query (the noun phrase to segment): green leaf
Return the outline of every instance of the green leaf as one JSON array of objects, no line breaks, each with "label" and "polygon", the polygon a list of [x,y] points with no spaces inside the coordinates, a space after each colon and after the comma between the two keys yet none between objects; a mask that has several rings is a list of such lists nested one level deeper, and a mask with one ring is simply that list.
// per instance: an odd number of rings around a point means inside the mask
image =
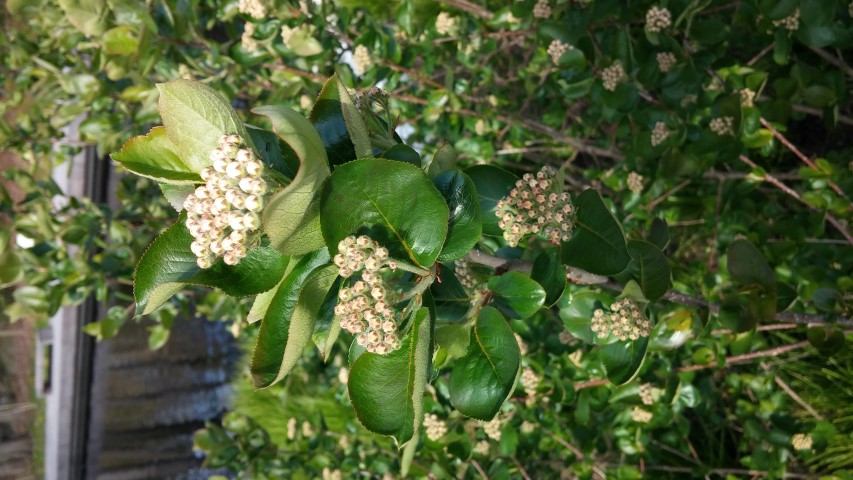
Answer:
[{"label": "green leaf", "polygon": [[556,303],[560,298],[565,288],[566,282],[566,270],[560,261],[558,252],[542,252],[535,259],[531,273],[531,278],[541,285],[546,293],[544,305],[550,306]]},{"label": "green leaf", "polygon": [[320,223],[319,192],[322,184],[329,174],[329,169],[321,139],[314,128],[304,117],[284,106],[263,106],[252,111],[257,114],[267,116],[270,120],[274,131],[295,153],[300,160],[301,164],[296,176],[290,184],[272,196],[263,213],[263,231],[268,235],[272,246],[286,255],[301,255],[322,248],[323,244]]},{"label": "green leaf", "polygon": [[410,259],[415,264],[425,268],[433,264],[441,249],[447,236],[449,211],[445,201],[422,170],[409,164],[381,159],[360,159],[337,167],[325,185],[321,205],[321,220],[323,235],[331,253],[336,254],[338,243],[345,237],[379,227],[370,231],[371,236],[389,249],[393,257]]},{"label": "green leaf", "polygon": [[440,323],[455,323],[464,320],[471,306],[471,298],[459,281],[452,270],[446,267],[442,266],[439,275],[439,281],[434,282],[430,287],[435,302],[436,312],[436,321]]},{"label": "green leaf", "polygon": [[70,23],[86,36],[91,37],[99,35],[104,32],[106,28],[109,11],[106,7],[104,0],[60,0],[59,5],[65,13],[66,17]]},{"label": "green leaf", "polygon": [[655,218],[650,229],[648,237],[648,241],[656,246],[663,251],[668,245],[670,241],[670,233],[666,221],[660,218]]},{"label": "green leaf", "polygon": [[4,288],[17,282],[22,276],[23,271],[22,267],[23,263],[17,253],[14,249],[8,249],[0,253],[0,288]]},{"label": "green leaf", "polygon": [[642,337],[635,341],[621,341],[603,346],[599,349],[599,354],[606,372],[607,377],[614,385],[620,385],[628,382],[633,379],[643,362],[648,344],[648,337]]},{"label": "green leaf", "polygon": [[133,29],[126,25],[120,25],[105,32],[101,38],[105,52],[110,55],[127,56],[135,54],[139,46],[139,41]]},{"label": "green leaf", "polygon": [[407,145],[403,144],[396,144],[389,149],[382,153],[381,158],[385,158],[391,160],[396,160],[402,162],[408,163],[421,168],[421,157],[416,151]]},{"label": "green leaf", "polygon": [[296,153],[273,132],[248,125],[246,125],[247,130],[263,163],[268,167],[282,174],[288,178],[293,180],[299,170],[300,162]]},{"label": "green leaf", "polygon": [[595,342],[595,335],[591,329],[591,322],[594,310],[610,304],[611,298],[603,294],[587,291],[575,293],[561,297],[559,304],[559,315],[568,331],[574,336],[586,343],[591,344]]},{"label": "green leaf", "polygon": [[364,351],[355,361],[350,372],[348,384],[349,394],[358,419],[363,426],[372,432],[393,437],[400,447],[418,435],[423,419],[423,397],[430,370],[430,343],[431,321],[426,307],[416,312],[410,331],[403,340],[401,348],[384,356]]},{"label": "green leaf", "polygon": [[319,311],[327,294],[338,275],[337,266],[325,264],[330,260],[325,250],[305,256],[294,269],[290,276],[282,283],[270,305],[262,322],[250,369],[255,388],[266,388],[284,378],[296,364],[311,340]]},{"label": "green leaf", "polygon": [[660,298],[669,288],[671,284],[671,274],[667,259],[657,246],[642,240],[630,240],[627,245],[632,259],[627,269],[620,276],[627,277],[624,281],[631,277],[638,282],[646,299],[653,302]]},{"label": "green leaf", "polygon": [[493,305],[505,315],[511,318],[522,319],[528,318],[538,311],[544,304],[546,294],[543,288],[535,281],[517,272],[509,271],[500,276],[491,278],[487,284],[493,296]]},{"label": "green leaf", "polygon": [[253,147],[252,142],[242,122],[228,101],[210,87],[202,83],[188,80],[175,80],[171,82],[156,84],[160,93],[159,108],[168,137],[176,147],[180,158],[192,171],[198,172],[211,164],[209,153],[218,146],[220,138],[225,134],[238,134],[248,146]]},{"label": "green leaf", "polygon": [[470,334],[471,330],[468,325],[442,325],[435,328],[435,341],[438,346],[445,351],[445,363],[451,360],[464,356],[466,353],[470,344]]},{"label": "green leaf", "polygon": [[176,148],[167,136],[165,127],[159,126],[153,128],[147,135],[134,137],[127,141],[119,152],[111,154],[111,158],[118,162],[128,170],[138,175],[152,179],[156,181],[171,184],[191,184],[202,183],[200,176],[180,159],[176,152]]},{"label": "green leaf", "polygon": [[177,212],[181,212],[186,198],[196,190],[196,183],[178,185],[162,182],[158,182],[158,185],[164,197]]},{"label": "green leaf", "polygon": [[327,294],[319,311],[312,336],[312,340],[324,361],[328,362],[333,347],[341,332],[340,319],[334,313],[334,308],[338,302],[338,294],[344,278],[338,277]]},{"label": "green leaf", "polygon": [[366,126],[355,106],[346,88],[336,74],[328,80],[323,87],[317,99],[310,115],[310,119],[322,139],[328,158],[328,162],[333,166],[339,165],[358,158],[368,157],[372,155],[372,149],[369,139]]},{"label": "green leaf", "polygon": [[727,268],[733,280],[742,285],[761,285],[770,291],[775,291],[776,280],[774,272],[767,263],[759,249],[746,239],[736,240],[729,246],[727,256]]},{"label": "green leaf", "polygon": [[498,201],[510,194],[518,178],[510,172],[490,165],[476,165],[466,169],[465,173],[473,180],[479,199],[483,234],[502,237],[503,232],[498,225],[499,220],[496,215],[496,206]]},{"label": "green leaf", "polygon": [[302,25],[293,29],[287,43],[288,46],[296,55],[304,57],[317,55],[325,51],[322,45],[318,40],[312,36],[313,30],[310,25]]},{"label": "green leaf", "polygon": [[595,190],[589,189],[578,196],[575,202],[577,213],[576,228],[570,241],[562,243],[562,260],[564,264],[582,269],[591,273],[608,276],[617,274],[626,268],[630,260],[626,242],[621,226],[604,204],[599,194]]},{"label": "green leaf", "polygon": [[137,305],[137,315],[145,315],[150,313],[187,285],[197,285],[217,288],[232,296],[245,296],[257,294],[273,288],[282,276],[288,260],[270,247],[259,247],[252,249],[236,266],[227,266],[221,259],[208,269],[201,269],[197,266],[196,257],[189,248],[193,240],[185,225],[186,214],[182,213],[176,223],[154,240],[144,253],[136,267],[134,278],[134,295]]},{"label": "green leaf", "polygon": [[838,352],[845,347],[846,343],[843,331],[838,326],[814,326],[807,329],[807,338],[810,344],[816,348],[822,355],[831,355]]},{"label": "green leaf", "polygon": [[457,161],[457,153],[451,144],[445,144],[438,149],[428,167],[427,172],[430,177],[434,177],[444,172],[456,167]]},{"label": "green leaf", "polygon": [[450,212],[447,237],[438,260],[444,262],[452,261],[463,257],[476,245],[482,234],[479,201],[476,188],[472,180],[460,170],[451,170],[433,177],[433,182],[447,204]]},{"label": "green leaf", "polygon": [[449,385],[450,399],[453,406],[466,416],[486,421],[491,420],[497,413],[503,403],[512,393],[521,364],[521,357],[518,345],[511,329],[501,314],[493,307],[485,307],[480,313],[472,331],[471,341],[466,355],[455,362],[451,375]]}]

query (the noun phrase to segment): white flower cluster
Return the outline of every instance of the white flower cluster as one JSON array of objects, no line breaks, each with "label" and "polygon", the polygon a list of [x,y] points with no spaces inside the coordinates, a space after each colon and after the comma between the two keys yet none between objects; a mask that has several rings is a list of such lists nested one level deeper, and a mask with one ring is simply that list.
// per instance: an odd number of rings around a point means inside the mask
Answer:
[{"label": "white flower cluster", "polygon": [[347,384],[348,382],[349,372],[347,368],[342,366],[338,373],[338,380],[343,384]]},{"label": "white flower cluster", "polygon": [[457,278],[463,287],[469,290],[475,289],[480,283],[474,275],[470,268],[470,264],[462,258],[455,261],[455,268],[454,272]]},{"label": "white flower cluster", "polygon": [[667,9],[656,6],[652,6],[646,13],[646,31],[653,33],[658,33],[671,25],[672,19],[671,12]]},{"label": "white flower cluster", "polygon": [[756,92],[748,88],[744,88],[739,91],[741,103],[742,107],[754,107],[754,101],[756,94]]},{"label": "white flower cluster", "polygon": [[730,135],[734,135],[734,121],[733,117],[729,116],[715,118],[710,121],[709,127],[711,131],[721,136]]},{"label": "white flower cluster", "polygon": [[561,330],[559,334],[558,333],[558,338],[559,342],[565,345],[569,345],[573,343],[574,337],[568,330]]},{"label": "white flower cluster", "polygon": [[303,437],[311,437],[315,434],[314,433],[313,427],[310,422],[306,421],[304,421],[302,425],[302,433]]},{"label": "white flower cluster", "polygon": [[788,30],[792,32],[798,30],[800,21],[800,11],[798,7],[792,14],[782,19],[773,21],[774,27],[783,27]]},{"label": "white flower cluster", "polygon": [[617,62],[612,65],[602,70],[600,74],[603,84],[604,89],[610,91],[615,91],[618,85],[623,81],[626,76],[625,71],[621,63]]},{"label": "white flower cluster", "polygon": [[654,405],[653,386],[649,383],[645,383],[640,385],[639,390],[639,395],[641,400],[644,405]]},{"label": "white flower cluster", "polygon": [[486,122],[482,119],[478,119],[475,124],[475,133],[479,136],[483,136],[486,132],[487,127]]},{"label": "white flower cluster", "polygon": [[633,171],[629,173],[627,179],[627,183],[628,189],[634,193],[638,194],[642,192],[644,180],[643,176]]},{"label": "white flower cluster", "polygon": [[297,419],[292,417],[288,420],[287,425],[287,436],[288,440],[295,440],[297,433]]},{"label": "white flower cluster", "polygon": [[647,423],[652,420],[653,414],[646,410],[639,407],[634,407],[631,413],[632,420],[638,423]]},{"label": "white flower cluster", "polygon": [[569,354],[568,359],[578,368],[583,368],[582,362],[583,354],[583,350],[579,349]]},{"label": "white flower cluster", "polygon": [[437,33],[441,35],[450,35],[454,33],[457,27],[457,19],[449,14],[448,12],[440,12],[436,19],[435,24],[435,28]]},{"label": "white flower cluster", "polygon": [[626,298],[615,302],[610,306],[611,312],[607,315],[601,308],[594,311],[591,328],[593,332],[597,334],[598,338],[605,338],[611,334],[615,335],[621,340],[636,340],[641,337],[647,337],[651,329],[651,323],[642,315],[634,301]]},{"label": "white flower cluster", "polygon": [[357,45],[354,50],[353,55],[353,63],[355,75],[362,75],[368,71],[372,67],[373,63],[370,53],[367,47],[363,45]]},{"label": "white flower cluster", "polygon": [[251,52],[256,52],[259,48],[259,43],[253,37],[254,33],[256,29],[256,25],[250,22],[246,22],[243,33],[241,37],[241,42],[242,46],[246,51]]},{"label": "white flower cluster", "polygon": [[809,450],[813,447],[813,440],[811,436],[802,433],[798,433],[793,435],[791,441],[793,448],[798,451]]},{"label": "white flower cluster", "polygon": [[448,429],[446,423],[434,414],[426,414],[424,418],[423,425],[426,430],[426,436],[433,441],[437,441],[447,433]]},{"label": "white flower cluster", "polygon": [[338,469],[332,470],[325,466],[322,471],[322,480],[342,480],[342,471]]},{"label": "white flower cluster", "polygon": [[535,372],[532,368],[526,367],[523,371],[520,378],[520,382],[528,396],[535,395],[536,388],[537,388],[541,380],[541,379]]},{"label": "white flower cluster", "polygon": [[490,446],[487,440],[480,440],[476,445],[473,452],[482,456],[489,456]]},{"label": "white flower cluster", "polygon": [[697,95],[693,94],[688,94],[683,97],[680,103],[682,107],[686,107],[691,104],[697,103],[698,99]]},{"label": "white flower cluster", "polygon": [[498,415],[492,420],[483,424],[483,428],[485,433],[489,438],[499,442],[502,436],[502,428],[505,421]]},{"label": "white flower cluster", "polygon": [[572,50],[574,47],[570,44],[565,43],[560,40],[556,39],[551,42],[547,50],[547,54],[551,57],[553,63],[557,64],[562,56],[566,53]]},{"label": "white flower cluster", "polygon": [[238,6],[240,13],[246,14],[258,20],[266,18],[267,12],[267,7],[263,4],[261,0],[239,0],[239,6]]},{"label": "white flower cluster", "polygon": [[280,35],[284,44],[289,48],[292,48],[290,44],[290,40],[295,31],[296,30],[286,25],[281,26],[281,31]]},{"label": "white flower cluster", "polygon": [[526,343],[520,335],[514,332],[514,336],[518,345],[521,357],[522,356],[526,356],[528,353],[528,347]]},{"label": "white flower cluster", "polygon": [[520,180],[516,182],[516,187],[511,191],[509,196],[502,199],[497,203],[496,215],[500,218],[498,225],[504,232],[504,237],[510,246],[516,246],[523,237],[529,234],[544,234],[555,245],[570,239],[574,225],[575,210],[567,192],[556,193],[555,190],[561,190],[563,185],[557,185],[554,179],[556,171],[549,167],[545,167],[534,176],[528,173]]},{"label": "white flower cluster", "polygon": [[201,178],[206,182],[186,198],[183,205],[187,213],[186,225],[194,240],[190,247],[200,268],[210,268],[216,259],[223,257],[226,264],[235,265],[244,257],[257,240],[253,232],[261,227],[259,214],[264,204],[263,196],[267,189],[266,183],[261,177],[264,170],[263,164],[257,159],[251,149],[242,148],[242,139],[237,135],[225,135],[220,139],[219,147],[211,152],[210,156],[213,166],[204,168],[200,173]]},{"label": "white flower cluster", "polygon": [[660,52],[656,54],[656,58],[658,65],[660,71],[664,73],[669,72],[673,66],[677,63],[677,59],[672,52]]},{"label": "white flower cluster", "polygon": [[548,0],[538,0],[534,7],[533,12],[534,17],[542,19],[548,18],[552,15],[552,10],[549,4]]},{"label": "white flower cluster", "polygon": [[520,427],[520,431],[524,434],[529,434],[534,432],[535,430],[536,425],[533,423],[525,420]]},{"label": "white flower cluster", "polygon": [[385,354],[400,348],[400,340],[396,333],[397,327],[392,306],[384,281],[379,271],[386,266],[394,270],[397,266],[389,257],[388,250],[366,236],[349,236],[340,242],[338,246],[339,253],[334,258],[334,263],[339,269],[339,273],[343,278],[348,278],[361,270],[361,280],[356,281],[351,287],[342,287],[339,292],[339,301],[333,312],[340,318],[340,326],[356,336],[357,343],[372,353]]},{"label": "white flower cluster", "polygon": [[657,146],[664,142],[670,135],[671,133],[668,129],[665,123],[658,121],[655,125],[651,133],[651,146]]}]

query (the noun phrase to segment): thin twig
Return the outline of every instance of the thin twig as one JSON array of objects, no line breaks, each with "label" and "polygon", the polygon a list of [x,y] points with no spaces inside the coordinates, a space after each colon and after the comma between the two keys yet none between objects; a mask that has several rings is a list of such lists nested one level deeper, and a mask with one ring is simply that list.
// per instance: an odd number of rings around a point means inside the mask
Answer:
[{"label": "thin twig", "polygon": [[472,459],[471,462],[474,467],[478,472],[483,479],[488,480],[489,478],[486,473],[477,461]]},{"label": "thin twig", "polygon": [[[760,325],[756,328],[756,331],[773,331],[778,330],[793,329],[798,327],[801,325],[794,323],[784,323],[780,324]],[[722,335],[736,333],[729,329],[716,329],[711,331],[711,335]]]},{"label": "thin twig", "polygon": [[[815,418],[822,421],[826,419],[819,413],[798,394],[783,380],[778,375],[774,375],[774,379],[775,383],[793,399],[797,403],[805,410]],[[765,361],[760,363],[761,368],[767,371],[771,371],[771,367]]]},{"label": "thin twig", "polygon": [[[747,363],[755,359],[771,356],[777,356],[783,353],[807,347],[811,344],[807,341],[801,341],[793,344],[786,345],[765,350],[729,357],[726,358],[725,365],[728,366]],[[717,363],[710,363],[710,364],[681,367],[674,370],[677,372],[685,372],[701,370],[718,367]]]},{"label": "thin twig", "polygon": [[820,48],[816,47],[810,47],[808,48],[828,62],[842,71],[846,75],[853,78],[853,69],[847,65],[842,61],[828,52]]},{"label": "thin twig", "polygon": [[524,480],[532,480],[532,479],[528,473],[524,468],[517,458],[513,454],[512,459],[513,461],[517,467]]},{"label": "thin twig", "polygon": [[492,12],[481,6],[472,3],[466,0],[435,0],[441,3],[443,3],[455,8],[465,11],[473,15],[486,20],[490,20],[495,16]]}]

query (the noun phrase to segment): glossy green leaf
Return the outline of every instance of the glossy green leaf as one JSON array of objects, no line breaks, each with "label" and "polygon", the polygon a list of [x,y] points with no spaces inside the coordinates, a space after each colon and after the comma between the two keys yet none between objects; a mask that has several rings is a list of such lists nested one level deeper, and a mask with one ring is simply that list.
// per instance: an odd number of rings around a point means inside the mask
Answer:
[{"label": "glossy green leaf", "polygon": [[371,156],[372,152],[366,125],[354,105],[352,99],[340,79],[335,75],[325,83],[317,99],[310,115],[310,119],[320,136],[328,158],[328,162],[333,166],[339,165],[358,158]]},{"label": "glossy green leaf", "polygon": [[451,360],[464,356],[469,348],[471,328],[467,325],[442,325],[435,328],[435,341],[437,346],[445,351],[445,363]]},{"label": "glossy green leaf", "polygon": [[627,245],[632,259],[627,269],[619,275],[619,280],[626,282],[629,278],[637,281],[645,298],[653,302],[660,298],[669,288],[671,284],[671,274],[667,259],[656,245],[642,240],[630,240]]},{"label": "glossy green leaf", "polygon": [[397,144],[382,153],[381,158],[385,158],[390,160],[394,160],[412,164],[413,166],[421,167],[421,157],[416,151],[407,145],[403,144]]},{"label": "glossy green leaf", "polygon": [[282,174],[292,180],[296,175],[300,165],[299,159],[295,152],[277,136],[274,132],[246,125],[247,131],[252,139],[255,148],[263,163],[268,167]]},{"label": "glossy green leaf", "polygon": [[479,199],[483,234],[502,237],[503,232],[498,225],[499,220],[495,214],[497,202],[510,194],[518,178],[508,171],[489,165],[477,165],[467,168],[464,172],[473,180]]},{"label": "glossy green leaf", "polygon": [[617,274],[626,268],[630,260],[626,242],[621,226],[605,205],[600,196],[595,190],[588,189],[575,199],[575,205],[577,212],[576,226],[571,240],[562,244],[562,260],[564,264],[582,269],[592,273],[607,276]]},{"label": "glossy green leaf", "polygon": [[200,176],[180,159],[173,143],[169,140],[165,127],[159,126],[153,128],[147,135],[134,137],[127,141],[119,152],[111,154],[111,158],[118,162],[128,170],[138,175],[169,184],[191,184],[202,183]]},{"label": "glossy green leaf", "polygon": [[329,260],[328,253],[321,251],[304,257],[280,286],[266,313],[261,325],[250,368],[255,388],[265,388],[283,379],[295,365],[311,341],[320,308],[338,273],[336,266],[326,264]]},{"label": "glossy green leaf", "polygon": [[368,352],[362,353],[355,361],[350,372],[348,384],[349,394],[358,419],[363,426],[374,433],[392,436],[400,447],[418,435],[423,419],[423,397],[430,371],[430,342],[431,322],[426,308],[421,308],[416,313],[409,332],[403,340],[401,348],[386,355],[380,355]]},{"label": "glossy green leaf", "polygon": [[134,277],[134,295],[137,305],[137,314],[144,315],[150,313],[187,285],[197,285],[217,288],[229,295],[238,297],[257,294],[273,288],[278,282],[284,272],[288,259],[269,247],[259,247],[252,249],[236,266],[227,266],[221,259],[208,269],[201,269],[197,266],[196,257],[189,248],[193,240],[184,223],[186,215],[182,214],[176,223],[154,240],[144,253],[137,265]]},{"label": "glossy green leaf", "polygon": [[447,204],[450,212],[447,237],[438,260],[444,262],[452,261],[463,257],[476,245],[482,234],[482,224],[480,216],[480,207],[476,188],[473,182],[469,177],[459,170],[451,170],[433,177],[433,182]]},{"label": "glossy green leaf", "polygon": [[182,211],[185,200],[190,194],[194,193],[196,187],[196,183],[182,184],[175,184],[160,182],[157,183],[164,197],[174,209],[178,212]]},{"label": "glossy green leaf", "polygon": [[599,308],[604,308],[610,304],[611,300],[609,296],[599,293],[585,291],[562,296],[559,302],[559,315],[568,331],[574,336],[587,343],[594,343],[596,337],[591,328],[591,321],[595,310]]},{"label": "glossy green leaf", "polygon": [[328,361],[333,347],[341,332],[340,319],[334,315],[334,308],[338,302],[338,294],[344,277],[338,277],[333,284],[326,296],[317,315],[317,319],[312,336],[312,340],[324,361]]},{"label": "glossy green leaf", "polygon": [[160,94],[159,109],[168,137],[175,146],[181,160],[193,171],[198,172],[211,164],[209,157],[211,151],[217,147],[223,134],[236,134],[242,137],[246,144],[253,148],[251,140],[242,122],[228,101],[206,84],[187,80],[175,80],[171,82],[156,84]]},{"label": "glossy green leaf", "polygon": [[670,239],[670,233],[666,221],[660,218],[655,218],[652,223],[647,240],[651,243],[657,246],[660,250],[664,250],[669,245]]},{"label": "glossy green leaf", "polygon": [[759,249],[746,239],[736,240],[729,246],[727,256],[727,267],[732,278],[736,282],[742,285],[761,285],[771,291],[775,290],[776,281],[774,272],[767,263]]},{"label": "glossy green leaf", "polygon": [[427,173],[430,177],[434,177],[444,172],[455,168],[458,161],[458,157],[456,152],[452,145],[446,144],[438,149],[428,167]]},{"label": "glossy green leaf", "polygon": [[491,420],[497,413],[503,403],[512,393],[521,364],[521,357],[518,345],[511,329],[501,314],[493,307],[485,307],[480,313],[471,333],[471,339],[467,354],[455,362],[451,374],[449,385],[450,399],[453,406],[466,416],[485,421]]},{"label": "glossy green leaf", "polygon": [[493,306],[509,318],[522,319],[528,318],[538,311],[544,304],[546,294],[542,286],[533,280],[517,272],[510,271],[500,276],[491,278],[487,284],[493,296]]},{"label": "glossy green leaf", "polygon": [[314,128],[304,117],[284,106],[263,106],[252,111],[257,114],[267,116],[270,120],[274,131],[295,153],[301,162],[298,173],[291,183],[273,195],[263,212],[263,231],[268,235],[272,246],[286,255],[301,255],[322,248],[323,244],[319,214],[319,192],[322,184],[329,174],[329,167],[326,159],[322,141]]},{"label": "glossy green leaf", "polygon": [[645,357],[648,344],[648,337],[642,337],[635,341],[621,341],[600,347],[599,354],[606,372],[607,377],[614,385],[620,385],[628,382],[634,377],[641,366]]},{"label": "glossy green leaf", "polygon": [[550,306],[556,303],[560,298],[565,288],[566,282],[566,269],[560,261],[558,252],[542,252],[535,258],[530,277],[543,287],[546,293],[544,304],[546,306]]},{"label": "glossy green leaf", "polygon": [[360,159],[337,167],[325,185],[321,205],[321,219],[323,235],[331,253],[336,255],[338,243],[347,236],[369,231],[372,238],[388,248],[392,256],[407,260],[426,268],[433,264],[441,249],[447,236],[449,211],[445,201],[422,170],[409,164],[381,159]]},{"label": "glossy green leaf", "polygon": [[434,282],[430,288],[435,302],[436,312],[436,321],[440,323],[454,323],[464,320],[471,306],[471,298],[459,281],[453,271],[443,265],[439,272],[439,281]]}]

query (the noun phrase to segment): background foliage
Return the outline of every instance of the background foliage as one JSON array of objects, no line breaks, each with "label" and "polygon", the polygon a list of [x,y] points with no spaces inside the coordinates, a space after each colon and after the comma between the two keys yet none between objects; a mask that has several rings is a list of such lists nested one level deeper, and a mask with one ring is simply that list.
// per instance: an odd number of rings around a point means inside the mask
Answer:
[{"label": "background foliage", "polygon": [[[479,194],[484,234],[497,235],[494,202],[508,192],[496,165],[519,175],[549,165],[562,169],[575,204],[612,213],[628,237],[629,270],[594,286],[572,284],[545,294],[545,307],[509,324],[524,343],[520,362],[529,382],[517,388],[488,430],[453,411],[461,405],[441,366],[466,352],[467,342],[452,322],[437,329],[436,378],[426,395],[425,409],[447,423],[448,432],[436,441],[422,434],[410,469],[413,475],[506,477],[603,476],[742,474],[753,469],[774,477],[812,472],[843,477],[853,461],[849,416],[834,407],[847,404],[851,302],[851,130],[849,50],[853,39],[850,4],[834,0],[621,2],[613,0],[538,2],[268,2],[260,19],[241,12],[238,2],[200,1],[67,0],[5,3],[0,138],[4,150],[0,271],[5,316],[48,318],[59,306],[77,303],[90,294],[119,305],[88,331],[109,338],[132,314],[129,280],[145,246],[171,223],[174,213],[153,182],[130,175],[120,180],[117,209],[74,198],[56,205],[62,193],[48,175],[81,145],[55,146],[64,126],[83,115],[79,133],[102,154],[117,151],[124,141],[159,124],[157,83],[179,78],[200,80],[225,96],[248,124],[275,126],[251,108],[282,103],[309,115],[326,79],[335,72],[349,88],[381,86],[389,92],[387,119],[426,158],[438,163],[452,147]],[[323,476],[323,469],[398,475],[402,462],[390,441],[364,432],[355,420],[338,376],[347,361],[339,356],[329,363],[305,359],[281,386],[250,395],[247,379],[239,379],[235,414],[198,437],[211,462],[255,476]],[[655,326],[647,345],[597,345],[589,324],[594,308],[610,304],[632,277],[649,300]],[[174,315],[193,301],[196,313],[234,323],[236,332],[254,336],[246,301],[201,289],[188,291],[141,321],[152,322],[152,347],[164,344]],[[494,237],[483,236],[477,248],[504,261],[473,265],[474,276],[498,297],[507,278],[505,260],[531,262],[533,280],[548,285],[548,250],[533,242],[513,250]],[[648,27],[647,14],[653,5],[669,9],[671,24],[656,33]],[[595,244],[579,230],[565,255]],[[814,439],[811,449],[794,450],[791,439],[800,432]],[[312,425],[291,439],[284,418]],[[572,47],[554,59],[548,52],[555,41]],[[651,384],[652,404],[641,401],[640,384]],[[600,259],[571,258],[572,265],[588,268]],[[493,305],[506,314],[515,310],[497,297]],[[319,132],[336,127],[312,115]],[[626,75],[611,86],[614,64]],[[18,248],[13,232],[33,240]]]}]

